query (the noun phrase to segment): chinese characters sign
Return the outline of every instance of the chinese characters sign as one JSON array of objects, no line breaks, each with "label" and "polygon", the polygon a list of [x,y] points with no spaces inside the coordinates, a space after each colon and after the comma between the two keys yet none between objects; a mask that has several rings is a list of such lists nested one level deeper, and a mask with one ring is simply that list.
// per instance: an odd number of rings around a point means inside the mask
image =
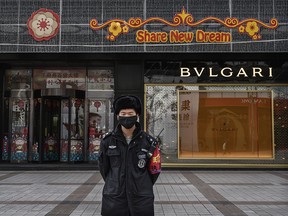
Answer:
[{"label": "chinese characters sign", "polygon": [[51,88],[59,88],[81,90],[85,90],[85,79],[86,73],[85,69],[79,68],[81,69],[65,69],[61,70],[47,69],[36,69],[33,71],[33,75],[34,79],[33,81],[34,89]]}]

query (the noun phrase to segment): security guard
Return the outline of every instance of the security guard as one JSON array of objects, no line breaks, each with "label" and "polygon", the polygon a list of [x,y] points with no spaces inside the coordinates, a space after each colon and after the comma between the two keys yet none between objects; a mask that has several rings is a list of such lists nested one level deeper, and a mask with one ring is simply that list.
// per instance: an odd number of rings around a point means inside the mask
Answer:
[{"label": "security guard", "polygon": [[[106,135],[102,140],[100,146],[100,150],[99,165],[101,174],[105,182],[103,193],[101,215],[106,216],[154,216],[154,201],[153,186],[161,172],[151,172],[149,169],[149,164],[152,160],[147,154],[151,146],[155,139],[147,134],[142,130],[138,120],[141,113],[141,103],[138,97],[130,95],[118,97],[114,102],[113,106],[115,114],[119,123],[113,132]],[[157,158],[161,155],[158,153]]]}]

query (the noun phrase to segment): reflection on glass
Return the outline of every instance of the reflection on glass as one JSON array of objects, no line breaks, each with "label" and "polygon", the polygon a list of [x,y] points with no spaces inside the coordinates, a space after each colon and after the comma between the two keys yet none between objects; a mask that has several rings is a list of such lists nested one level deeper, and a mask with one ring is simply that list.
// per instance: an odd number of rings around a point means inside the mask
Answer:
[{"label": "reflection on glass", "polygon": [[272,111],[271,92],[223,92],[195,91],[179,90],[179,97],[178,109],[179,129],[178,157],[181,159],[202,158],[273,158],[272,119]]},{"label": "reflection on glass", "polygon": [[[162,155],[162,163],[202,163],[204,160],[194,160],[199,158],[220,159],[226,159],[233,164],[235,159],[246,159],[260,164],[264,160],[273,158],[277,161],[284,162],[288,157],[287,141],[288,139],[287,127],[288,117],[288,90],[287,86],[224,85],[217,85],[155,84],[145,84],[145,128],[148,133],[156,135],[164,128],[161,138],[160,146]],[[195,93],[186,99],[193,98],[193,101],[184,103],[180,105],[179,101],[185,98],[184,94],[179,97],[177,92],[183,90],[187,90]],[[182,137],[191,136],[188,144],[186,139]],[[186,130],[190,132],[181,135]],[[184,129],[189,126],[192,130]],[[178,111],[182,107],[181,115]],[[190,105],[190,110],[186,111]],[[181,130],[178,126],[182,125]],[[180,116],[183,122],[180,122]],[[213,122],[213,114],[215,118]]]},{"label": "reflection on glass", "polygon": [[48,89],[53,88],[72,89],[85,90],[85,78],[86,70],[82,68],[73,68],[67,69],[69,68],[65,69],[60,69],[62,70],[54,69],[34,69],[33,72],[33,88],[36,89],[41,89],[44,87]]},{"label": "reflection on glass", "polygon": [[61,115],[62,123],[62,133],[61,138],[64,139],[68,139],[69,132],[71,134],[71,138],[74,139],[83,139],[84,133],[84,100],[82,99],[73,99],[75,98],[71,99],[71,108],[70,106],[71,112],[71,124],[69,124],[69,100],[62,100],[61,110],[62,116]]},{"label": "reflection on glass", "polygon": [[88,157],[89,161],[94,161],[98,160],[99,155],[100,141],[102,135],[112,130],[113,128],[113,113],[110,112],[111,103],[109,99],[105,99],[101,100],[93,99],[94,100],[89,100],[89,122],[88,129],[89,147]]},{"label": "reflection on glass", "polygon": [[61,134],[60,153],[60,161],[65,162],[69,161],[68,160],[68,145],[69,141],[68,137],[69,133],[69,100],[67,99],[62,99],[61,104],[61,126]]},{"label": "reflection on glass", "polygon": [[14,161],[23,161],[27,160],[27,148],[28,132],[29,104],[29,100],[23,99],[13,99],[12,104],[12,133],[11,154],[11,160]]},{"label": "reflection on glass", "polygon": [[40,148],[39,144],[41,143],[40,138],[40,129],[41,121],[40,123],[41,115],[41,107],[42,99],[40,98],[36,98],[38,99],[34,99],[34,115],[33,122],[34,120],[33,127],[34,134],[33,138],[32,153],[32,161],[39,161],[40,159]]},{"label": "reflection on glass", "polygon": [[70,160],[73,161],[83,161],[83,140],[71,140],[71,151],[70,149],[71,156]]},{"label": "reflection on glass", "polygon": [[192,90],[196,90],[199,88],[196,86],[187,86],[167,85],[163,86],[155,85],[146,85],[146,119],[146,131],[153,136],[157,136],[164,127],[164,130],[160,137],[161,141],[160,146],[163,156],[163,162],[168,161],[174,160],[177,153],[178,144],[177,121],[177,90],[184,89]]},{"label": "reflection on glass", "polygon": [[5,90],[11,90],[20,89],[24,91],[32,89],[31,88],[31,83],[32,71],[28,69],[12,69],[10,70],[6,70],[5,77],[5,85],[4,83]]},{"label": "reflection on glass", "polygon": [[87,86],[89,91],[98,90],[113,90],[114,88],[114,75],[112,70],[110,69],[89,69],[88,78],[88,86]]},{"label": "reflection on glass", "polygon": [[55,161],[59,160],[59,155],[58,142],[58,138],[57,140],[56,136],[49,136],[45,138],[44,145],[44,160],[47,161]]},{"label": "reflection on glass", "polygon": [[61,123],[59,118],[60,116],[61,104],[60,99],[56,98],[46,98],[44,99],[43,100],[43,119],[42,123],[43,131],[43,142],[44,146],[43,151],[44,149],[43,157],[44,161],[58,161],[59,159],[60,134],[60,127]]},{"label": "reflection on glass", "polygon": [[71,136],[70,157],[70,161],[83,161],[84,157],[83,158],[84,152],[83,154],[84,147],[83,149],[84,139],[84,99],[73,98],[71,101],[71,121],[70,130]]}]

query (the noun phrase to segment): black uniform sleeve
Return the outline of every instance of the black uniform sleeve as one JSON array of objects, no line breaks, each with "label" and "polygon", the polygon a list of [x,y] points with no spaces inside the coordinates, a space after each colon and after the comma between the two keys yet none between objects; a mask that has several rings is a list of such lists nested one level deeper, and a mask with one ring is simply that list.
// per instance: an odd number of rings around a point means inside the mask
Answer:
[{"label": "black uniform sleeve", "polygon": [[105,146],[105,140],[102,140],[100,144],[99,159],[99,168],[101,175],[105,182],[105,180],[107,175],[110,167],[110,162],[108,157],[106,153],[107,149]]}]

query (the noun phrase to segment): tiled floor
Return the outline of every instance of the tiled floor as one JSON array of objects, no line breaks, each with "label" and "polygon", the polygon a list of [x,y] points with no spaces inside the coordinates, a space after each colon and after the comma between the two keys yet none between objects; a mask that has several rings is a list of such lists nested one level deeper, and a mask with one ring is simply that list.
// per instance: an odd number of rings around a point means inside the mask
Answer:
[{"label": "tiled floor", "polygon": [[[163,171],[154,187],[155,201],[155,216],[173,216],[206,215],[216,216],[225,215],[230,216],[237,215],[262,216],[266,215],[277,216],[286,216],[288,211],[288,171],[222,171],[217,170],[213,171]],[[46,215],[50,216],[57,215],[68,215],[77,216],[100,215],[101,207],[102,190],[104,182],[98,171],[0,171],[0,216],[31,216]]]}]

